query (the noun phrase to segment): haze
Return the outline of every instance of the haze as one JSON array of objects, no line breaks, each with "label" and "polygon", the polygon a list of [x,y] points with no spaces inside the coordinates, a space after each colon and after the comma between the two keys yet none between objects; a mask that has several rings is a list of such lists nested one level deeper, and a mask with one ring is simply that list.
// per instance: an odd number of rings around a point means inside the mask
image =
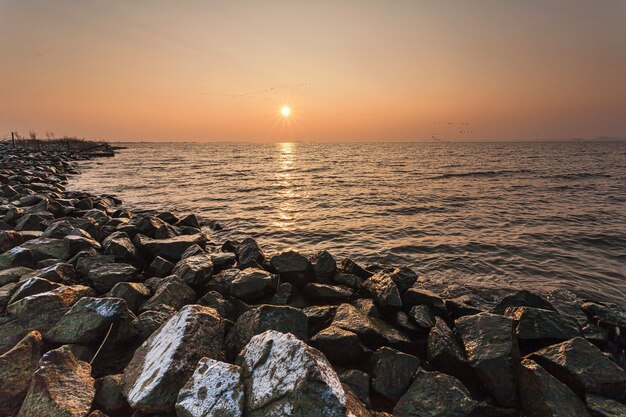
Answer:
[{"label": "haze", "polygon": [[[70,134],[96,139],[123,140],[264,141],[507,140],[626,135],[626,2],[622,0],[590,1],[340,1],[297,2],[293,1],[47,1],[0,0],[0,137],[10,131]],[[292,109],[288,117],[280,116],[283,105]]]}]

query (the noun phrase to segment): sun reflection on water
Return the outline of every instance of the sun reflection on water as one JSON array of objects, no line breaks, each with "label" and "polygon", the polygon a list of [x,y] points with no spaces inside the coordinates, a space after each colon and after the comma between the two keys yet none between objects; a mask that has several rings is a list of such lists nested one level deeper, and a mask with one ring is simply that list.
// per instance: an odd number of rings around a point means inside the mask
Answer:
[{"label": "sun reflection on water", "polygon": [[296,190],[294,184],[293,171],[295,168],[295,160],[296,144],[287,142],[277,144],[277,156],[278,168],[275,174],[276,180],[279,185],[275,201],[278,217],[273,221],[273,225],[284,231],[294,231],[299,211],[297,202],[301,195]]}]

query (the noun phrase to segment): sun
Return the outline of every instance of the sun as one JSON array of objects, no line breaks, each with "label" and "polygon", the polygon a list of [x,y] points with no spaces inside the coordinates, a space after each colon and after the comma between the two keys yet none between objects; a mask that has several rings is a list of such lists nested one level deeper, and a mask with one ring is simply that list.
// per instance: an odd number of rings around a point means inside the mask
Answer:
[{"label": "sun", "polygon": [[281,113],[283,117],[288,117],[290,115],[291,111],[290,107],[289,107],[285,105],[281,108],[280,113]]}]

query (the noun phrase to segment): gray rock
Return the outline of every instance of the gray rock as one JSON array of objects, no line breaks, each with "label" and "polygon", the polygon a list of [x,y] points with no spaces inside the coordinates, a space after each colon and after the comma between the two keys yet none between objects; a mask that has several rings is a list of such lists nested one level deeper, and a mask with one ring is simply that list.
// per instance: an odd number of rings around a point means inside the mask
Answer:
[{"label": "gray rock", "polygon": [[626,405],[620,403],[614,400],[610,399],[594,394],[586,395],[586,404],[591,413],[595,417],[622,417],[626,416]]},{"label": "gray rock", "polygon": [[209,416],[232,417],[241,417],[244,413],[244,389],[242,369],[238,366],[218,361],[208,358],[201,358],[193,374],[179,393],[176,405],[176,413],[178,417],[202,417]]},{"label": "gray rock", "polygon": [[150,413],[172,413],[179,391],[192,374],[199,360],[203,357],[222,359],[224,328],[225,324],[214,309],[197,305],[191,305],[183,308],[156,331],[138,348],[124,372],[124,393],[130,405],[135,409]]},{"label": "gray rock", "polygon": [[418,305],[411,308],[409,312],[409,317],[411,317],[417,326],[421,329],[426,330],[432,328],[435,324],[435,317],[430,308],[426,305]]},{"label": "gray rock", "polygon": [[520,400],[522,407],[527,415],[533,417],[590,417],[581,400],[567,387],[541,367],[531,360],[525,359],[521,363],[519,374],[519,388]]},{"label": "gray rock", "polygon": [[198,245],[199,244],[194,244],[186,249],[181,256],[181,260],[192,256],[204,254],[206,253],[203,248]]},{"label": "gray rock", "polygon": [[140,251],[150,258],[151,260],[159,256],[172,262],[178,262],[185,251],[191,246],[195,244],[205,248],[206,242],[206,238],[201,234],[176,236],[172,238],[156,240],[140,234],[138,234],[133,238],[133,242]]},{"label": "gray rock", "polygon": [[526,290],[522,290],[506,296],[494,307],[493,312],[499,314],[503,314],[507,307],[532,307],[555,311],[556,310],[548,301],[537,295]]},{"label": "gray rock", "polygon": [[123,394],[123,374],[117,374],[113,375],[108,375],[96,380],[95,385],[96,392],[93,404],[94,407],[107,413],[113,415],[117,415],[130,414],[130,407]]},{"label": "gray rock", "polygon": [[122,282],[135,281],[137,274],[137,269],[130,264],[118,263],[107,263],[91,269],[88,275],[89,280],[96,291],[103,293],[110,291],[117,283]]},{"label": "gray rock", "polygon": [[37,331],[32,331],[25,336],[19,343],[10,350],[0,356],[0,415],[7,416],[16,414],[19,409],[22,402],[27,393],[33,374],[37,368],[40,359],[42,355],[42,339],[41,334]]},{"label": "gray rock", "polygon": [[514,332],[514,322],[506,317],[489,313],[481,313],[476,315],[462,317],[456,321],[456,329],[463,342],[467,359],[474,369],[482,385],[495,399],[498,403],[504,406],[514,406],[517,400],[517,390],[515,374],[519,357],[519,350]]},{"label": "gray rock", "polygon": [[47,352],[42,358],[34,374],[25,399],[17,417],[83,417],[89,413],[93,399],[95,395],[94,380],[91,375],[91,366],[85,362],[77,360],[68,347],[64,346]]},{"label": "gray rock", "polygon": [[13,267],[33,267],[36,261],[32,252],[30,249],[28,249],[18,246],[0,254],[0,269],[7,269]]},{"label": "gray rock", "polygon": [[606,356],[596,347],[580,336],[576,338],[547,347],[528,356],[540,365],[579,395],[590,394],[596,394],[623,401],[626,394],[626,372]]},{"label": "gray rock", "polygon": [[22,277],[34,271],[30,268],[18,266],[18,267],[11,268],[0,271],[0,287],[10,283],[16,282]]},{"label": "gray rock", "polygon": [[370,380],[369,375],[362,371],[354,369],[351,369],[341,372],[338,376],[343,385],[348,385],[352,391],[356,394],[360,401],[367,406],[371,408],[370,397]]},{"label": "gray rock", "polygon": [[325,306],[309,306],[302,309],[303,313],[307,316],[308,329],[310,334],[315,334],[321,330],[329,325],[332,321],[337,307],[335,306],[327,305]]},{"label": "gray rock", "polygon": [[223,270],[232,267],[236,262],[236,255],[232,253],[226,252],[218,252],[210,254],[214,267],[214,272]]},{"label": "gray rock", "polygon": [[166,305],[161,305],[160,308],[143,312],[133,320],[132,326],[135,330],[136,335],[141,341],[145,341],[153,333],[164,323],[172,317],[177,312],[173,308]]},{"label": "gray rock", "polygon": [[167,305],[177,310],[188,304],[194,303],[197,297],[195,291],[188,285],[173,275],[172,277],[164,279],[164,282],[158,285],[154,294],[140,309],[142,312],[159,307],[161,305]]},{"label": "gray rock", "polygon": [[284,282],[279,285],[275,293],[270,300],[268,304],[279,305],[287,305],[290,299],[293,292],[293,285],[287,282]]},{"label": "gray rock", "polygon": [[346,258],[342,263],[342,271],[345,273],[352,274],[357,276],[363,280],[367,279],[373,275],[373,273],[368,271],[349,258]]},{"label": "gray rock", "polygon": [[24,319],[28,319],[43,315],[49,314],[58,310],[66,310],[76,303],[80,298],[85,297],[93,296],[94,292],[91,288],[79,285],[73,286],[65,286],[49,291],[25,297],[7,306],[7,312],[14,317]]},{"label": "gray rock", "polygon": [[573,318],[562,315],[554,311],[530,307],[509,307],[505,309],[504,315],[516,321],[516,333],[520,341],[541,341],[545,340],[547,345],[556,341],[568,340],[580,335],[580,330],[577,321]]},{"label": "gray rock", "polygon": [[314,283],[308,283],[303,287],[302,292],[308,299],[325,304],[339,303],[347,301],[351,297],[354,292],[354,290],[349,287],[340,285],[333,285]]},{"label": "gray rock", "polygon": [[334,258],[329,252],[325,251],[317,252],[313,265],[314,271],[316,278],[321,279],[329,279],[333,277],[337,272],[337,266],[336,262]]},{"label": "gray rock", "polygon": [[140,233],[147,236],[151,238],[158,239],[170,238],[174,237],[178,235],[173,227],[160,218],[152,216],[147,216],[140,219],[137,223],[137,227]]},{"label": "gray rock", "polygon": [[207,283],[211,279],[213,272],[213,264],[209,255],[205,253],[202,253],[184,258],[177,263],[172,273],[177,276],[189,285],[193,287],[200,287]]},{"label": "gray rock", "polygon": [[373,297],[379,307],[384,308],[398,308],[402,307],[402,302],[399,291],[395,283],[387,273],[383,272],[379,272],[363,282],[363,286]]},{"label": "gray rock", "polygon": [[438,372],[428,372],[419,370],[413,382],[407,391],[398,402],[394,408],[393,413],[395,417],[419,417],[426,416],[449,417],[465,417],[470,415],[476,406],[464,385],[454,377]]},{"label": "gray rock", "polygon": [[402,293],[412,287],[415,282],[416,282],[418,278],[417,274],[410,268],[405,266],[396,269],[389,274],[390,277],[396,285],[400,293]]},{"label": "gray rock", "polygon": [[287,281],[299,287],[301,287],[314,280],[314,273],[313,266],[307,258],[300,254],[294,251],[288,251],[274,256],[269,260],[272,266],[280,276],[281,281]]},{"label": "gray rock", "polygon": [[159,277],[165,277],[171,275],[175,265],[171,262],[159,256],[156,256],[149,266],[148,271],[152,276]]},{"label": "gray rock", "polygon": [[276,284],[271,274],[261,269],[253,268],[249,268],[237,273],[237,274],[231,282],[230,289],[232,295],[247,302],[255,301],[273,292]]},{"label": "gray rock", "polygon": [[139,258],[138,251],[127,234],[123,232],[115,232],[107,237],[103,242],[102,245],[105,255],[109,255],[114,257],[115,261],[120,262],[133,263],[137,262]]},{"label": "gray rock", "polygon": [[372,377],[372,389],[387,398],[393,402],[397,402],[405,393],[409,387],[421,363],[417,357],[386,347],[382,347],[375,352],[371,360],[373,364],[371,373]]},{"label": "gray rock", "polygon": [[362,288],[363,284],[363,280],[355,275],[351,274],[343,273],[337,273],[332,277],[332,281],[337,284],[347,286],[354,289],[358,289]]},{"label": "gray rock", "polygon": [[62,287],[63,285],[58,283],[52,282],[46,279],[38,278],[39,277],[34,277],[24,281],[21,285],[18,285],[10,299],[7,303],[11,304],[25,297],[53,290]]},{"label": "gray rock", "polygon": [[240,352],[253,336],[260,334],[268,330],[275,330],[281,332],[293,334],[296,337],[306,341],[308,335],[307,324],[307,317],[301,310],[292,307],[284,306],[261,305],[251,309],[240,316],[234,326],[229,332],[226,339],[227,352],[229,357],[234,357]]},{"label": "gray rock", "polygon": [[246,415],[250,417],[281,417],[285,416],[310,417],[316,416],[341,417],[355,414],[348,405],[346,392],[332,367],[321,353],[290,334],[285,334],[270,330],[252,338],[239,357],[238,363],[244,370],[246,393]]},{"label": "gray rock", "polygon": [[120,282],[115,285],[107,295],[108,297],[119,298],[124,300],[131,311],[135,312],[139,311],[140,307],[148,300],[151,295],[150,289],[142,283],[124,282]]},{"label": "gray rock", "polygon": [[246,238],[235,248],[235,252],[237,257],[237,261],[239,266],[244,268],[247,267],[257,267],[263,264],[265,257],[263,253],[255,240],[251,238]]},{"label": "gray rock", "polygon": [[462,370],[467,364],[464,352],[456,337],[446,324],[441,318],[437,317],[435,324],[429,332],[427,344],[427,354],[428,360],[434,364],[443,371],[452,375],[459,376],[457,372]]},{"label": "gray rock", "polygon": [[318,332],[318,333],[310,339],[309,344],[322,352],[330,362],[337,366],[342,366],[359,365],[364,361],[366,349],[361,345],[358,336],[354,333],[335,326],[330,326]]},{"label": "gray rock", "polygon": [[434,314],[445,317],[447,313],[443,300],[436,294],[434,292],[413,286],[402,294],[402,302],[405,307],[410,308],[419,305],[425,305],[429,307]]}]

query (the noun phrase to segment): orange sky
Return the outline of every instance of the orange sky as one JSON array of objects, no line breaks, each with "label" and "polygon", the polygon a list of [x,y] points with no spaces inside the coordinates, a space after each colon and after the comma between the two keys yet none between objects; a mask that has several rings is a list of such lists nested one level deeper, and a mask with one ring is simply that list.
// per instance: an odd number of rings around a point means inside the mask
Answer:
[{"label": "orange sky", "polygon": [[[114,140],[281,141],[429,140],[434,137],[451,140],[487,140],[612,136],[626,136],[626,1],[533,0],[451,1],[442,0],[346,1],[114,1],[0,0],[0,138],[12,130],[46,132]],[[287,86],[254,96],[236,97],[228,96],[265,90],[277,86]],[[283,104],[291,105],[292,115],[286,120],[278,113]],[[467,126],[440,126],[439,122],[471,123]]]}]

